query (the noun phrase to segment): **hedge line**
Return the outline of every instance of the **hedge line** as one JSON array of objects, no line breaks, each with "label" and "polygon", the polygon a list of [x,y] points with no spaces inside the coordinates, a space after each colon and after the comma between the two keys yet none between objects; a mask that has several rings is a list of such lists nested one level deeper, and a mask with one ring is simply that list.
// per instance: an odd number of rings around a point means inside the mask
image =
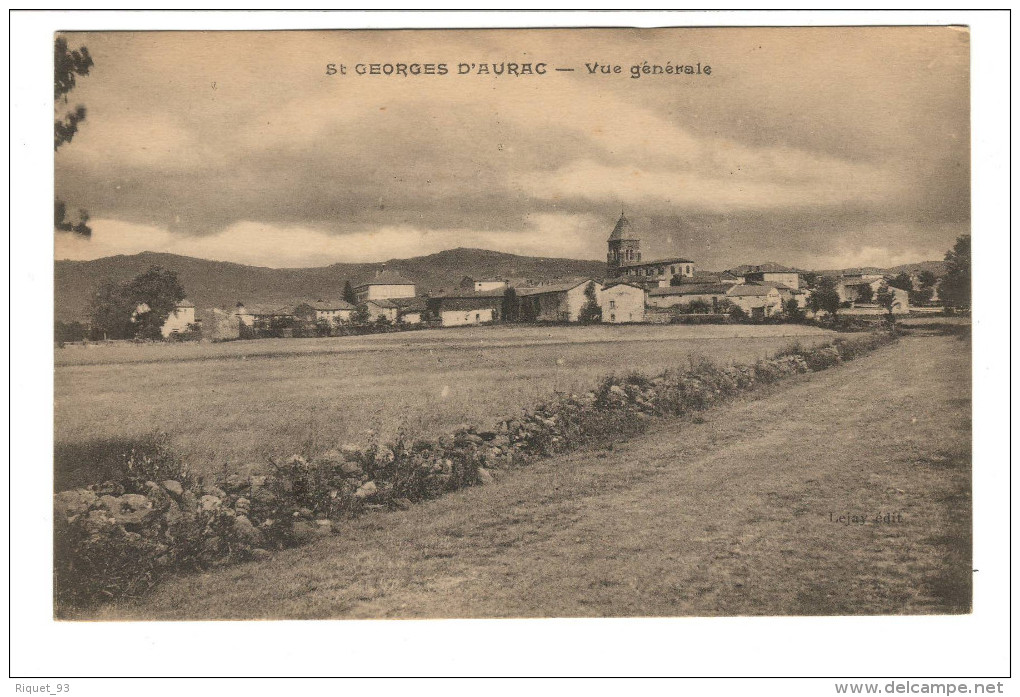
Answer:
[{"label": "hedge line", "polygon": [[795,344],[774,357],[746,365],[717,367],[707,361],[650,377],[635,373],[605,378],[596,389],[583,394],[562,395],[486,430],[468,424],[438,438],[342,446],[309,459],[296,455],[282,462],[271,462],[268,474],[246,477],[233,474],[212,482],[195,477],[166,449],[129,457],[126,477],[87,487],[59,492],[54,497],[56,613],[122,596],[140,597],[168,573],[268,557],[273,551],[333,534],[334,523],[372,509],[403,508],[456,489],[492,482],[495,472],[521,468],[532,461],[584,445],[640,433],[653,417],[675,417],[703,410],[741,392],[797,374],[820,370],[860,356],[897,338],[894,332],[875,332],[808,349]]}]

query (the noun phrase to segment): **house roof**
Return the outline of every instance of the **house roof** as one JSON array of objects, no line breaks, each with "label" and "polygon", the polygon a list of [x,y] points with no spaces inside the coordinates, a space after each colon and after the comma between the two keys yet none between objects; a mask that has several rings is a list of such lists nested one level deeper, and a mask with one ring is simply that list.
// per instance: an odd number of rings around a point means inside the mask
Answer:
[{"label": "house roof", "polygon": [[632,224],[621,211],[621,215],[608,239],[609,241],[629,239],[635,239],[632,235]]},{"label": "house roof", "polygon": [[292,316],[293,312],[290,308],[286,308],[274,306],[258,305],[244,305],[237,308],[236,314],[241,314],[257,316]]},{"label": "house roof", "polygon": [[502,296],[496,296],[481,294],[471,297],[438,297],[429,299],[429,303],[438,311],[462,310],[495,309],[501,305],[502,301]]},{"label": "house roof", "polygon": [[690,259],[679,257],[673,258],[666,258],[640,262],[625,264],[621,264],[621,268],[638,268],[649,267],[679,263],[694,263],[694,261]]},{"label": "house roof", "polygon": [[760,265],[747,265],[731,270],[734,274],[741,275],[752,273],[797,273],[796,269],[788,267],[772,262],[768,262]]},{"label": "house roof", "polygon": [[623,285],[644,291],[646,289],[640,284],[635,282],[631,279],[614,279],[603,282],[603,290]]},{"label": "house roof", "polygon": [[384,269],[371,278],[361,281],[355,288],[362,288],[374,285],[414,285],[414,282],[405,278],[395,271],[387,269]]},{"label": "house roof", "polygon": [[481,297],[488,298],[502,298],[506,289],[497,289],[482,291],[478,291],[456,288],[449,290],[442,290],[432,293],[429,297],[436,298],[477,298]]},{"label": "house roof", "polygon": [[739,284],[730,286],[726,293],[727,295],[736,297],[755,296],[765,296],[774,291],[779,291],[772,285],[749,283],[751,284]]},{"label": "house roof", "polygon": [[581,285],[585,285],[591,281],[591,279],[584,279],[584,280],[561,283],[528,288],[518,288],[516,293],[520,296],[529,296],[570,291]]},{"label": "house roof", "polygon": [[725,295],[732,286],[730,284],[712,283],[685,283],[677,286],[673,286],[654,288],[649,291],[649,295],[654,297],[692,295]]},{"label": "house roof", "polygon": [[365,301],[365,305],[374,305],[377,307],[391,309],[398,309],[400,306],[393,301],[397,299],[371,299]]},{"label": "house roof", "polygon": [[316,310],[322,311],[339,310],[354,310],[355,306],[343,300],[317,300],[303,303]]}]

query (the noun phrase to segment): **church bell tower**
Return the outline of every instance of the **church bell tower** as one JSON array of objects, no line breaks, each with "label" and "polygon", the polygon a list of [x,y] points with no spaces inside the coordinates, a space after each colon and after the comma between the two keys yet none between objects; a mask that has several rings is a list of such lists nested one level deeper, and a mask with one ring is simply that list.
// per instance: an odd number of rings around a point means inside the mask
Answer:
[{"label": "church bell tower", "polygon": [[635,264],[641,262],[640,240],[633,236],[632,225],[622,211],[621,215],[608,239],[608,248],[607,261],[609,277],[618,276],[620,267],[630,264]]}]

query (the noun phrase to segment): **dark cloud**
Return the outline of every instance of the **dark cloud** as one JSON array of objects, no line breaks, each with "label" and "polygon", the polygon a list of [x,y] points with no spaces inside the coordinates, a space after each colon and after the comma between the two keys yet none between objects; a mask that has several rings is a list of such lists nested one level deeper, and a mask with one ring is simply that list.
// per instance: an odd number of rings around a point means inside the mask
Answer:
[{"label": "dark cloud", "polygon": [[[534,234],[537,219],[577,241],[573,256],[597,258],[620,207],[649,222],[647,248],[690,255],[705,265],[730,265],[763,258],[817,263],[863,255],[932,255],[969,226],[968,34],[945,28],[761,29],[593,32],[459,33],[88,34],[70,36],[71,45],[88,44],[97,68],[71,96],[88,105],[89,119],[74,142],[57,153],[57,194],[92,213],[99,238],[104,220],[158,227],[183,242],[215,237],[244,222],[342,236],[401,229],[416,240],[426,233],[460,237],[464,247],[498,239],[506,249]],[[499,60],[545,60],[579,70],[534,80],[326,78],[325,62],[428,59],[456,64],[464,55]],[[711,63],[711,78],[591,78],[582,64],[596,60],[628,66],[638,60]],[[264,243],[267,265],[278,242],[250,232],[252,249]]]}]

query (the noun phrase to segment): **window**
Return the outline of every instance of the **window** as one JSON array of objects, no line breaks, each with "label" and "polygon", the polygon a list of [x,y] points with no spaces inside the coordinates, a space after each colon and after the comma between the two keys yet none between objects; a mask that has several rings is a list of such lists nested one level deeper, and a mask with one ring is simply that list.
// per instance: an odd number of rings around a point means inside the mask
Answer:
[{"label": "window", "polygon": [[611,322],[615,322],[616,321],[615,314],[611,314],[610,316],[610,320]]},{"label": "window", "polygon": [[611,300],[610,299],[609,304],[610,309],[615,309],[615,300]]},{"label": "window", "polygon": [[476,313],[475,317],[475,321],[478,322],[480,322],[480,313]]}]

